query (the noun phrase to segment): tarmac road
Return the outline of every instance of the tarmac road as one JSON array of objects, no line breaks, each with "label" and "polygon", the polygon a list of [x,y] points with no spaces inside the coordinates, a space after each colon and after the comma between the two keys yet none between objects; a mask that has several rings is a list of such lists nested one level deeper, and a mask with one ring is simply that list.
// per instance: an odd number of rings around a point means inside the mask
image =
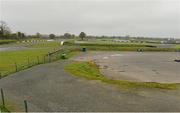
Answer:
[{"label": "tarmac road", "polygon": [[70,74],[64,71],[64,65],[72,61],[58,61],[52,63],[40,65],[31,68],[11,75],[0,80],[0,88],[3,88],[5,94],[6,104],[10,104],[15,103],[13,104],[17,106],[23,111],[24,107],[23,100],[28,100],[28,110],[34,112],[45,111],[43,112],[52,111],[92,111],[107,111],[105,112],[112,111],[172,111],[180,111],[180,90],[166,90],[141,88],[137,89],[122,89],[117,87],[113,85],[106,84],[98,81],[92,81],[77,77],[73,76]]}]

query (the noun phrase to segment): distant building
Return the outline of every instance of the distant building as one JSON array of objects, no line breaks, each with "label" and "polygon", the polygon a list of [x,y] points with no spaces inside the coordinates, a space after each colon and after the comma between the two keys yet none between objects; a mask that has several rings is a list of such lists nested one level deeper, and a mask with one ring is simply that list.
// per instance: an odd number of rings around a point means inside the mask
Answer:
[{"label": "distant building", "polygon": [[122,42],[127,43],[131,41],[129,40],[112,40],[115,42]]},{"label": "distant building", "polygon": [[160,41],[161,44],[167,44],[169,42],[165,41]]},{"label": "distant building", "polygon": [[55,41],[56,40],[50,39],[46,40],[49,42]]}]

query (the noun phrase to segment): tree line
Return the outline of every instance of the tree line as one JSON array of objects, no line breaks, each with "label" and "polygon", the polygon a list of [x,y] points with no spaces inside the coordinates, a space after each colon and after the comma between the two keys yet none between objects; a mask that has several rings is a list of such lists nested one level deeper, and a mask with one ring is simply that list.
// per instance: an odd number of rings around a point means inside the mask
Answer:
[{"label": "tree line", "polygon": [[15,33],[12,33],[10,29],[5,21],[0,21],[0,39],[18,39],[33,38],[49,38],[53,39],[58,38],[74,38],[78,37],[82,39],[80,40],[84,40],[84,39],[86,36],[87,35],[83,32],[80,33],[79,36],[74,35],[76,34],[64,33],[64,35],[58,36],[54,34],[45,35],[38,32],[36,34],[32,35],[27,35],[24,33],[19,31]]},{"label": "tree line", "polygon": [[[86,36],[86,39],[109,39],[107,38],[112,39],[122,39],[129,40],[133,39],[140,40],[169,40],[170,38],[156,37],[146,37],[138,36],[140,37],[136,36],[137,37],[128,35],[124,36],[92,36],[88,35],[87,37],[86,33],[82,32],[77,36],[75,34],[65,33],[63,34],[65,35],[61,35],[49,34],[48,35],[42,34],[38,32],[36,34],[32,35],[27,35],[24,33],[19,31],[15,33],[12,33],[10,29],[5,21],[0,21],[0,39],[17,39],[34,38],[49,38],[53,39],[58,38],[63,38],[67,39],[68,38],[79,38],[83,41]],[[177,39],[172,38],[170,39],[179,40]]]}]

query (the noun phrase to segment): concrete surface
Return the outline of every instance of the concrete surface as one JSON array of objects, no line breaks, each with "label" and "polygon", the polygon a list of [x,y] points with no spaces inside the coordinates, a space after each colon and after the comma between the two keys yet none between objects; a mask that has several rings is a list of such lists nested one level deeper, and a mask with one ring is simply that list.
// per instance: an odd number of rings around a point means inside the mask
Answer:
[{"label": "concrete surface", "polygon": [[12,103],[22,111],[24,110],[23,100],[28,100],[28,107],[29,111],[33,111],[35,112],[42,111],[46,112],[51,111],[92,111],[104,111],[108,112],[109,111],[142,111],[180,111],[180,91],[178,90],[147,89],[147,88],[143,89],[139,88],[140,89],[125,89],[119,88],[113,85],[106,84],[98,81],[93,81],[73,76],[64,70],[64,65],[72,61],[59,61],[48,64],[45,64],[37,66],[31,68],[11,75],[0,80],[0,88],[3,88],[5,95],[6,104],[12,104]]},{"label": "concrete surface", "polygon": [[128,80],[132,81],[145,82],[151,82],[172,83],[180,83],[180,63],[176,62],[173,61],[176,59],[180,59],[180,52],[114,52],[105,52],[101,52],[93,51],[95,52],[90,52],[84,53],[76,57],[75,56],[75,60],[84,60],[82,61],[94,60],[100,67],[102,74],[112,79]]}]

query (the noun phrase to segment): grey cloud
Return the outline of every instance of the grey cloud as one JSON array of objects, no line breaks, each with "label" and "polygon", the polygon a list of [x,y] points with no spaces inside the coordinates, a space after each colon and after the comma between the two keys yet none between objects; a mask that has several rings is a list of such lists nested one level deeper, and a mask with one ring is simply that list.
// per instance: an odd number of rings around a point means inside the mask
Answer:
[{"label": "grey cloud", "polygon": [[77,34],[82,31],[84,31],[91,35],[125,35],[127,34],[135,36],[172,37],[180,38],[180,0],[90,0],[35,0],[26,0],[16,1],[8,0],[10,1],[1,0],[1,18],[9,24],[13,31],[17,31],[18,30],[23,31],[29,34],[38,32],[45,33],[49,33],[62,34],[65,32],[69,32]]}]

